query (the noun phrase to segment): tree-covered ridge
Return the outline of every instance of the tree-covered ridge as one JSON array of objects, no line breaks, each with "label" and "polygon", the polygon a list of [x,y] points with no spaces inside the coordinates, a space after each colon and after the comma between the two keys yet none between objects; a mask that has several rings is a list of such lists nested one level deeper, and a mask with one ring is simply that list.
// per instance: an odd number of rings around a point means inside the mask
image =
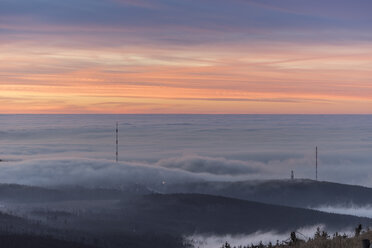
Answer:
[{"label": "tree-covered ridge", "polygon": [[220,248],[361,248],[364,241],[365,240],[372,240],[372,231],[368,229],[363,230],[362,225],[358,225],[355,229],[354,235],[349,236],[345,234],[335,233],[331,235],[325,231],[318,228],[313,237],[311,237],[306,240],[299,238],[299,234],[295,232],[291,232],[288,239],[280,242],[278,241],[274,244],[272,243],[264,244],[261,242],[258,244],[241,245],[237,246],[232,246],[227,242]]}]

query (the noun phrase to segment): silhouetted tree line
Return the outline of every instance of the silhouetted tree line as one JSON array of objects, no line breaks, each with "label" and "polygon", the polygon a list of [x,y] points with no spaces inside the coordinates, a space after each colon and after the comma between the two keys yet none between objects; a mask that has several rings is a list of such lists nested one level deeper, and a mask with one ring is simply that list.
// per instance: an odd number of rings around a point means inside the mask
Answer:
[{"label": "silhouetted tree line", "polygon": [[337,232],[331,236],[326,231],[322,230],[318,227],[313,237],[306,240],[304,240],[298,237],[298,233],[294,232],[290,232],[290,237],[286,240],[281,242],[277,241],[275,244],[269,243],[264,245],[262,241],[258,244],[242,245],[236,246],[232,246],[227,242],[223,244],[221,248],[291,248],[289,247],[298,248],[311,248],[315,247],[320,248],[360,248],[363,239],[368,239],[372,240],[372,231],[369,230],[369,228],[364,231],[362,226],[360,223],[355,229],[354,237],[349,237],[345,234],[340,234]]}]

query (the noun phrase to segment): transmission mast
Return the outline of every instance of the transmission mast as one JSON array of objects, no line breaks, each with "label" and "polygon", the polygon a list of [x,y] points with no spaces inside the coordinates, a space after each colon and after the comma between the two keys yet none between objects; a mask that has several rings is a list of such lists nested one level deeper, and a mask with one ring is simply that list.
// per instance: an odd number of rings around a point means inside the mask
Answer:
[{"label": "transmission mast", "polygon": [[316,167],[316,181],[318,181],[318,148],[316,145],[316,165],[315,163]]},{"label": "transmission mast", "polygon": [[118,125],[118,121],[116,124],[116,162],[118,162],[119,151],[118,150],[119,140],[118,131],[119,133]]}]

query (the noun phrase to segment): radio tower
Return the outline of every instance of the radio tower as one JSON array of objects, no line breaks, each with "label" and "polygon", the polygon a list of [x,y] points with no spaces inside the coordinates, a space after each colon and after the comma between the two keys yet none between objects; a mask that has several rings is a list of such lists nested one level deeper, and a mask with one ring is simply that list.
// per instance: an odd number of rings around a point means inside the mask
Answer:
[{"label": "radio tower", "polygon": [[316,181],[318,181],[318,148],[316,145]]},{"label": "radio tower", "polygon": [[119,156],[118,151],[118,147],[119,141],[118,130],[119,132],[118,127],[118,121],[116,124],[116,162],[118,162],[118,154]]}]

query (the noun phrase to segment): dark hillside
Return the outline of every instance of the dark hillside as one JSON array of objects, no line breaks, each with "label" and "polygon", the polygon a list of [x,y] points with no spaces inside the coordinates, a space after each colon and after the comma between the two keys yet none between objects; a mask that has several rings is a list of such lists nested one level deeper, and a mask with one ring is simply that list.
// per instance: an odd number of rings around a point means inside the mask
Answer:
[{"label": "dark hillside", "polygon": [[12,202],[56,202],[61,201],[84,200],[99,200],[118,199],[132,195],[143,194],[152,193],[144,187],[137,185],[128,185],[124,186],[120,189],[89,188],[77,187],[72,187],[48,188],[11,184],[0,184],[0,200]]},{"label": "dark hillside", "polygon": [[173,185],[163,190],[168,193],[194,193],[216,195],[273,204],[300,207],[315,207],[325,205],[346,205],[350,204],[357,205],[368,205],[372,204],[372,189],[366,187],[327,182],[308,180],[271,180],[267,181],[253,181],[231,182],[208,182],[196,183]]},{"label": "dark hillside", "polygon": [[23,234],[0,234],[0,241],[1,247],[8,248],[52,248],[98,248],[98,247],[70,241],[66,241],[58,239],[48,236],[42,236]]},{"label": "dark hillside", "polygon": [[227,234],[250,233],[255,232],[259,230],[263,231],[270,230],[284,231],[293,230],[304,226],[311,225],[326,224],[328,227],[337,229],[344,228],[348,226],[355,226],[360,223],[368,226],[372,226],[372,220],[367,218],[360,218],[352,216],[331,214],[311,210],[266,204],[216,196],[193,194],[184,194],[164,195],[156,194],[141,197],[130,203],[123,203],[123,208],[124,218],[128,221],[136,222],[137,231],[147,232],[146,231],[156,232],[189,234],[198,233],[208,233]]}]

